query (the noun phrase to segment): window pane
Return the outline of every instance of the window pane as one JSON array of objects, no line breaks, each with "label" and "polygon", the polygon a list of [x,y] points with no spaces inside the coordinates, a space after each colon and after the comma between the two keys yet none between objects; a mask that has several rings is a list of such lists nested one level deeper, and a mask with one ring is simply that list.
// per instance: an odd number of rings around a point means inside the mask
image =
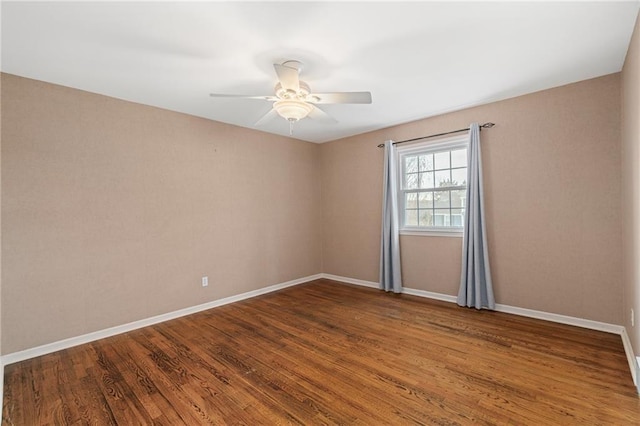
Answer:
[{"label": "window pane", "polygon": [[408,209],[415,209],[418,207],[417,202],[417,193],[409,193],[405,194],[405,208]]},{"label": "window pane", "polygon": [[450,192],[451,203],[451,207],[465,207],[466,205],[466,191],[464,190],[454,190]]},{"label": "window pane", "polygon": [[418,173],[410,173],[406,175],[406,181],[405,188],[408,189],[417,189],[418,187]]},{"label": "window pane", "polygon": [[420,210],[421,209],[429,208],[433,208],[433,193],[431,192],[421,192],[423,193],[419,193],[418,200]]},{"label": "window pane", "polygon": [[463,209],[451,209],[451,226],[457,226],[461,227],[464,226],[464,214],[465,210]]},{"label": "window pane", "polygon": [[453,186],[466,185],[467,175],[467,168],[462,168],[460,169],[453,169],[451,170]]},{"label": "window pane", "polygon": [[418,170],[418,166],[417,157],[413,156],[409,157],[405,157],[405,171],[406,173],[410,173],[417,172]]},{"label": "window pane", "polygon": [[418,210],[405,210],[405,226],[418,226],[417,214]]},{"label": "window pane", "polygon": [[449,208],[450,204],[449,203],[449,191],[435,191],[433,195],[434,197],[435,208],[441,207],[442,208]]},{"label": "window pane", "polygon": [[467,167],[467,148],[463,149],[451,151],[451,166],[452,168],[459,167]]},{"label": "window pane", "polygon": [[441,171],[436,171],[435,174],[435,183],[436,187],[446,187],[451,186],[450,171],[451,170],[443,170]]},{"label": "window pane", "polygon": [[429,189],[434,187],[434,173],[432,172],[428,172],[424,173],[420,173],[420,188],[425,189]]},{"label": "window pane", "polygon": [[433,226],[433,221],[432,210],[420,210],[419,213],[419,226]]},{"label": "window pane", "polygon": [[433,170],[433,154],[424,154],[426,155],[421,155],[419,158],[419,171],[429,171]]},{"label": "window pane", "polygon": [[447,209],[436,209],[434,212],[434,225],[437,226],[450,226],[450,219],[449,210]]},{"label": "window pane", "polygon": [[422,228],[435,227],[464,227],[465,210],[467,206],[466,198],[467,172],[468,150],[459,146],[450,151],[442,145],[439,152],[429,152],[428,146],[422,152],[416,151],[412,154],[402,156],[403,175],[402,180],[402,196],[401,207],[404,211],[403,226],[409,228],[418,227]]},{"label": "window pane", "polygon": [[450,168],[450,154],[449,150],[444,152],[434,153],[435,161],[435,168],[436,170],[441,169],[446,169]]}]

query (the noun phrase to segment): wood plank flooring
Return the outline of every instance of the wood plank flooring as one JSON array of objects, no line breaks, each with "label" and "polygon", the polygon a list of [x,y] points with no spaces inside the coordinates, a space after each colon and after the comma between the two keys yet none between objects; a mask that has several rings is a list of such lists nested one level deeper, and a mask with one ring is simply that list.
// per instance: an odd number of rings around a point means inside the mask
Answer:
[{"label": "wood plank flooring", "polygon": [[620,336],[499,313],[460,308],[452,304],[320,280],[7,366],[5,370],[3,425],[97,424],[102,425],[224,425],[319,424],[376,425],[432,424],[439,425],[528,425],[640,425],[640,400],[633,385]]}]

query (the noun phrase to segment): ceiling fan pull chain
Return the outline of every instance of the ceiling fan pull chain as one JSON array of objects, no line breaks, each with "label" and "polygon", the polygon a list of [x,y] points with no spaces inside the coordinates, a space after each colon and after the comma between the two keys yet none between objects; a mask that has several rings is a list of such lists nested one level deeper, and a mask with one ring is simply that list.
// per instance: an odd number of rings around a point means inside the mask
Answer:
[{"label": "ceiling fan pull chain", "polygon": [[290,129],[289,135],[292,136],[293,130],[293,125],[294,121],[292,120],[287,120],[289,121],[289,125]]}]

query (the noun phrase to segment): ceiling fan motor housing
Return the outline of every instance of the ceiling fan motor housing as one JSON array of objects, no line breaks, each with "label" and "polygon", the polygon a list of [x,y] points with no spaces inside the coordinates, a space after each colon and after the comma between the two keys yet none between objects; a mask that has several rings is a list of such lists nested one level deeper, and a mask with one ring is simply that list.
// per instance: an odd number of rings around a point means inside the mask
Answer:
[{"label": "ceiling fan motor housing", "polygon": [[280,83],[276,83],[275,90],[276,95],[279,99],[286,100],[292,100],[307,101],[310,93],[310,88],[308,84],[302,81],[299,81],[299,88],[297,92],[293,90],[289,89],[284,89]]}]

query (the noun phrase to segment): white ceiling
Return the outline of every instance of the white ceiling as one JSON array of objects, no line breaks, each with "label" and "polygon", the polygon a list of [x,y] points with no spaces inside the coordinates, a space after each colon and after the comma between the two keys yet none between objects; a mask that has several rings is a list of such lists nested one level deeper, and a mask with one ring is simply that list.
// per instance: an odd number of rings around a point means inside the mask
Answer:
[{"label": "white ceiling", "polygon": [[[371,91],[374,102],[370,105],[321,105],[339,123],[325,124],[306,119],[294,125],[294,138],[316,142],[323,142],[447,112],[621,71],[640,3],[636,1],[616,2],[409,2],[405,3],[383,2],[216,2],[212,3],[146,2],[129,3],[63,2],[2,2],[1,71],[250,128],[270,107],[270,101],[210,98],[209,92],[272,95],[276,79],[272,64],[295,58],[305,64],[301,76],[315,92],[348,91]],[[288,136],[288,122],[279,118],[257,129]]]}]

